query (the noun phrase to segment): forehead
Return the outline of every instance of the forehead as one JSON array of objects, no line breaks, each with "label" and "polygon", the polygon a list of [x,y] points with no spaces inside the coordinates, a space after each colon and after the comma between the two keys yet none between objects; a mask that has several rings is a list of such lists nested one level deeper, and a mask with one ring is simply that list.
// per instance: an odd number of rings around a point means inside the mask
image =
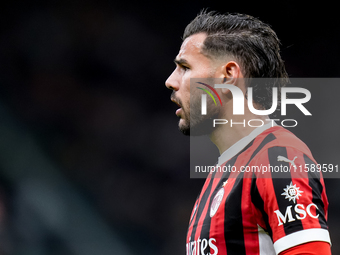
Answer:
[{"label": "forehead", "polygon": [[207,37],[205,33],[197,33],[199,34],[195,34],[185,39],[182,44],[178,54],[176,58],[178,59],[183,58],[189,58],[194,55],[199,56],[199,55],[203,56],[202,51],[202,49],[201,51],[205,38]]}]

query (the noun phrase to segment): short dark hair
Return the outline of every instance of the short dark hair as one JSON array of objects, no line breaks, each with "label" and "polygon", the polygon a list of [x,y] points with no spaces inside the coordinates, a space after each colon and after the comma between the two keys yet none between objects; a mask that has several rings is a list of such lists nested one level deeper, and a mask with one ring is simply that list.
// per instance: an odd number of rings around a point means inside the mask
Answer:
[{"label": "short dark hair", "polygon": [[[269,26],[258,19],[248,15],[235,13],[236,14],[219,14],[215,12],[206,12],[204,9],[195,19],[188,24],[184,31],[183,40],[195,34],[202,32],[208,34],[202,47],[203,52],[207,57],[216,58],[229,55],[235,58],[239,63],[243,74],[248,78],[274,78],[274,86],[281,87],[288,83],[288,76],[282,59],[280,55],[280,43],[276,34]],[[266,86],[256,84],[252,84],[254,93],[253,100],[267,109],[271,106],[273,84]]]}]

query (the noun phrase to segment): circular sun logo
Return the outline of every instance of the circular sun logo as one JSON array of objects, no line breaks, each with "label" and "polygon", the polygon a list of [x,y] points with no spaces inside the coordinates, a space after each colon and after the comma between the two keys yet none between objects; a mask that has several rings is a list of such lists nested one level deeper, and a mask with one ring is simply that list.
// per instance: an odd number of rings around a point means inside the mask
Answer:
[{"label": "circular sun logo", "polygon": [[294,186],[291,181],[290,185],[287,185],[286,188],[282,189],[286,192],[284,192],[280,195],[284,195],[285,197],[285,199],[289,199],[289,201],[292,201],[292,199],[295,204],[296,202],[296,200],[300,198],[298,197],[302,195],[300,194],[304,192],[300,190],[299,191],[300,187],[296,187],[296,183]]}]

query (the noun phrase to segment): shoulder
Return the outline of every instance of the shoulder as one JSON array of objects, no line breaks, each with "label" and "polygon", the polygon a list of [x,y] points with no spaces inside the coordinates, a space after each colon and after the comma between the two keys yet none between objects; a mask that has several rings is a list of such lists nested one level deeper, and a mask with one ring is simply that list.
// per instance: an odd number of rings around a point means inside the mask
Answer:
[{"label": "shoulder", "polygon": [[[253,159],[256,160],[260,158],[266,157],[271,158],[275,158],[275,162],[278,156],[285,156],[286,157],[289,153],[294,158],[298,154],[303,157],[307,157],[313,161],[315,161],[309,148],[304,142],[291,132],[284,128],[280,126],[275,126],[266,130],[255,138],[254,143],[255,151],[257,151],[256,156],[254,155]],[[283,159],[282,157],[279,158]]]}]

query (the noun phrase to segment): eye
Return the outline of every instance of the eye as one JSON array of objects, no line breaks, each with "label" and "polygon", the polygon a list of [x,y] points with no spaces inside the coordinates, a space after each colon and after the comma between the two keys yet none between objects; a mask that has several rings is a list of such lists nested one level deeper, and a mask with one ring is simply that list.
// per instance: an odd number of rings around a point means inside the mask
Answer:
[{"label": "eye", "polygon": [[189,70],[190,68],[186,66],[182,65],[181,64],[181,68],[185,71]]}]

